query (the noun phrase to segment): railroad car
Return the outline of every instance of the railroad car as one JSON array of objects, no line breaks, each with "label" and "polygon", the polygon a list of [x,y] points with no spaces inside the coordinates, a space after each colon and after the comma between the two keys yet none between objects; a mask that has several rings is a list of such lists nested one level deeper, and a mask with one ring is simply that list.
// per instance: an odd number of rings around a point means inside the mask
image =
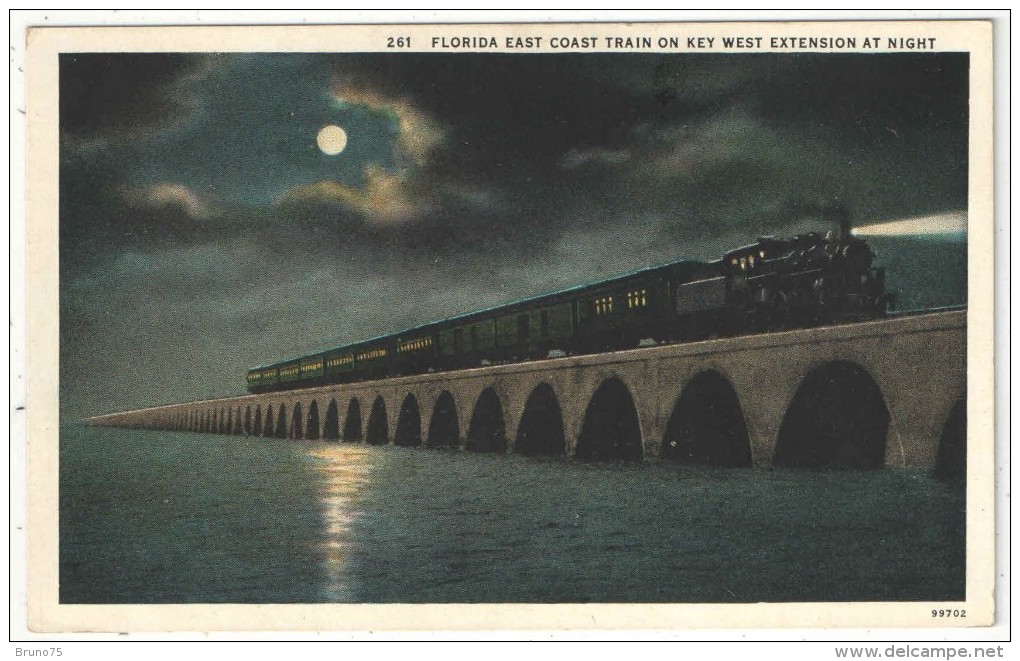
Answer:
[{"label": "railroad car", "polygon": [[728,252],[721,259],[708,262],[678,261],[639,270],[613,278],[446,319],[318,353],[252,369],[247,372],[248,391],[255,393],[458,369],[509,362],[617,350],[885,316],[894,299],[885,289],[884,269],[873,267],[874,254],[865,241],[852,236],[847,223],[825,234],[809,233],[786,239],[767,237]]}]

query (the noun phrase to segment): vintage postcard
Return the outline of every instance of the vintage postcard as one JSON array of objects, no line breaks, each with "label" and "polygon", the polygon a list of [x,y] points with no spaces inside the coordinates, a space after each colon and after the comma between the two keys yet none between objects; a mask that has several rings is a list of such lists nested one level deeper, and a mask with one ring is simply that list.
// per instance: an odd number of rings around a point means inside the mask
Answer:
[{"label": "vintage postcard", "polygon": [[994,622],[992,66],[991,22],[879,22],[492,24],[37,28],[27,42],[28,214],[29,628],[38,632],[266,630],[433,630],[964,627]]}]

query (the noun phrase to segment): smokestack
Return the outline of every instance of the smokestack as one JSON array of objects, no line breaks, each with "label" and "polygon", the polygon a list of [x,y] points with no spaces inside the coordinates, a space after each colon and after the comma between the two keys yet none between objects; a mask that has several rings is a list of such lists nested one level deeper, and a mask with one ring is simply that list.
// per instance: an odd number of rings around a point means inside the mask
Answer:
[{"label": "smokestack", "polygon": [[842,204],[837,204],[831,208],[832,217],[838,224],[841,236],[845,238],[849,238],[852,228],[850,211]]}]

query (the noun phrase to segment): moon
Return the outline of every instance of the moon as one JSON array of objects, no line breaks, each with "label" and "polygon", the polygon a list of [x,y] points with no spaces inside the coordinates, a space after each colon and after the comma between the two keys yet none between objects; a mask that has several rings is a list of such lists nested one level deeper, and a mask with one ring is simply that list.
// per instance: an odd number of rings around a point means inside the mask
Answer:
[{"label": "moon", "polygon": [[317,139],[317,144],[320,150],[325,154],[333,156],[341,153],[345,148],[347,144],[348,138],[346,131],[341,127],[334,125],[326,125],[318,132]]}]

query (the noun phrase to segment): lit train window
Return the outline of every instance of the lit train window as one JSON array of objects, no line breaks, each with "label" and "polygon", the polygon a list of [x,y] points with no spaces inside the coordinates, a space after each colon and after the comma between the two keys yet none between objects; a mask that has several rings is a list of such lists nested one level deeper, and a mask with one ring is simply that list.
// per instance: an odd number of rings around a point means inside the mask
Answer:
[{"label": "lit train window", "polygon": [[646,307],[647,303],[647,290],[640,290],[632,292],[628,292],[628,308]]},{"label": "lit train window", "polygon": [[743,258],[740,258],[740,267],[742,270],[746,270],[747,262],[746,258],[741,257]]}]

